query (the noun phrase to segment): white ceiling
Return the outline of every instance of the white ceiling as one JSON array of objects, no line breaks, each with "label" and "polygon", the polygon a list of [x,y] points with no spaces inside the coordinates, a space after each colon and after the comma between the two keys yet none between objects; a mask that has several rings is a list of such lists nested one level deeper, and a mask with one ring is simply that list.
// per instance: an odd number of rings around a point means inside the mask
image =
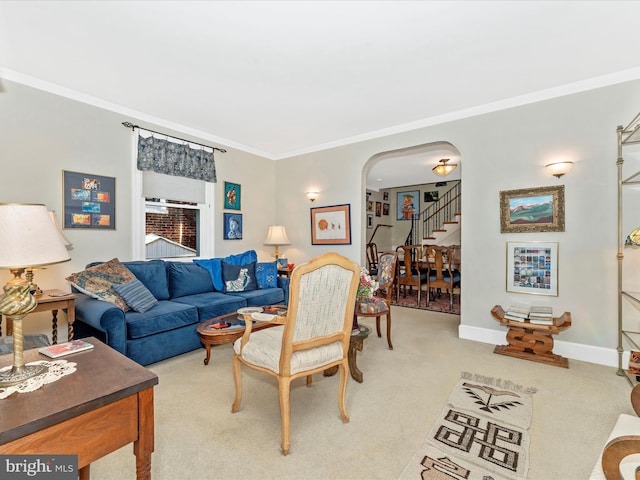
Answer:
[{"label": "white ceiling", "polygon": [[[636,55],[640,1],[108,1],[0,1],[0,76],[121,112],[124,120],[137,119],[190,134],[216,143],[276,159],[314,151],[640,77],[640,56]],[[412,160],[427,162],[430,171],[442,152],[429,156],[423,152]],[[374,179],[387,175],[381,164],[370,174],[370,187],[379,188]]]}]

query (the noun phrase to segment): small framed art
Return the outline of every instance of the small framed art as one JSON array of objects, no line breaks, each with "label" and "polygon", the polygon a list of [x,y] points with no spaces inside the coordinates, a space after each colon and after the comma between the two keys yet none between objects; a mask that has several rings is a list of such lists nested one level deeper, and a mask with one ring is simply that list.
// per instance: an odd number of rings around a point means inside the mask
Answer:
[{"label": "small framed art", "polygon": [[564,185],[504,191],[500,191],[500,228],[502,233],[547,232],[565,232],[565,206]]},{"label": "small framed art", "polygon": [[68,229],[82,228],[87,229],[115,230],[116,221],[115,194],[115,178],[105,176],[67,171],[63,171],[63,207],[64,211],[63,228]]},{"label": "small framed art", "polygon": [[242,218],[242,214],[232,213],[223,213],[224,228],[223,233],[223,240],[235,240],[242,239],[242,231],[243,227]]},{"label": "small framed art", "polygon": [[224,181],[224,208],[231,210],[241,210],[241,185],[235,183]]},{"label": "small framed art", "polygon": [[339,205],[313,208],[310,209],[311,219],[311,233],[312,245],[347,245],[351,244],[350,218],[350,204]]},{"label": "small framed art", "polygon": [[414,215],[418,214],[420,210],[420,191],[397,192],[397,220],[411,220]]},{"label": "small framed art", "polygon": [[372,229],[373,227],[373,215],[371,214],[367,214],[367,227],[368,229]]},{"label": "small framed art", "polygon": [[558,296],[558,242],[507,242],[507,259],[506,291],[511,292],[554,296]]}]

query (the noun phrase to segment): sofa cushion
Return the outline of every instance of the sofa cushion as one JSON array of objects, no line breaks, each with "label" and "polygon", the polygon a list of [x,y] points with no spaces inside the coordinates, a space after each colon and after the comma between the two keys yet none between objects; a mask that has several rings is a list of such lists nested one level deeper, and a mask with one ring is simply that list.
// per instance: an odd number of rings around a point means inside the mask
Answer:
[{"label": "sofa cushion", "polygon": [[124,299],[114,290],[114,286],[128,282],[135,278],[132,272],[116,258],[106,262],[90,267],[81,272],[71,274],[71,275],[65,278],[79,291],[97,299],[112,303],[116,305],[125,311],[130,310]]},{"label": "sofa cushion", "polygon": [[[139,338],[164,332],[182,327],[186,325],[195,324],[199,322],[198,312],[196,308],[187,304],[164,300],[159,302],[155,307],[143,313],[132,311],[126,312],[127,336],[127,340]],[[163,348],[159,344],[157,348]]]},{"label": "sofa cushion", "polygon": [[223,278],[225,286],[224,293],[249,291],[258,289],[258,286],[255,272],[256,266],[255,262],[243,265],[233,265],[224,261],[222,262]]},{"label": "sofa cushion", "polygon": [[214,289],[211,276],[206,269],[195,263],[179,262],[168,262],[169,282],[170,292],[171,298],[208,292],[212,292]]},{"label": "sofa cushion", "polygon": [[222,273],[222,261],[235,265],[242,265],[257,261],[257,254],[254,249],[239,254],[233,255],[223,258],[199,259],[193,259],[194,262],[207,270],[211,277],[215,290],[220,292],[224,291],[224,283]]},{"label": "sofa cushion", "polygon": [[159,303],[158,301],[139,279],[135,278],[123,284],[114,286],[114,290],[121,296],[132,310],[143,313]]},{"label": "sofa cushion", "polygon": [[228,296],[237,296],[243,298],[246,302],[247,306],[254,306],[277,305],[285,304],[285,297],[283,289],[279,288],[268,288],[264,289],[260,289],[242,292],[232,292],[228,293]]},{"label": "sofa cushion", "polygon": [[278,275],[277,264],[274,260],[274,262],[260,262],[256,264],[256,276],[259,288],[261,289],[268,288],[277,288],[277,277]]},{"label": "sofa cushion", "polygon": [[220,292],[210,292],[171,299],[175,303],[183,303],[197,308],[200,322],[236,311],[240,308],[248,306],[246,300],[239,296],[224,294]]},{"label": "sofa cushion", "polygon": [[170,298],[166,262],[162,260],[151,260],[147,261],[133,261],[123,262],[126,267],[135,275],[137,279],[141,281],[157,300],[167,300]]}]

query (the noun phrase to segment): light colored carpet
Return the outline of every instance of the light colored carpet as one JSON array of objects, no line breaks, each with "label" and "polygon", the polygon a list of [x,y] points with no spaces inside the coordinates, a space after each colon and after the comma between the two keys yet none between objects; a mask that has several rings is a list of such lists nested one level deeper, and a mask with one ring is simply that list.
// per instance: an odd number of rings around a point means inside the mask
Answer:
[{"label": "light colored carpet", "polygon": [[[286,458],[280,452],[281,433],[276,383],[271,377],[244,369],[244,389],[241,410],[234,415],[229,411],[234,398],[231,345],[213,347],[211,364],[204,366],[204,349],[158,363],[149,368],[160,377],[155,392],[156,449],[152,458],[153,480],[266,479],[398,479],[440,413],[462,372],[468,371],[536,387],[530,431],[531,440],[528,478],[532,480],[575,480],[587,478],[620,412],[633,414],[629,401],[630,387],[625,379],[616,375],[614,368],[571,360],[569,370],[493,354],[493,345],[457,339],[459,316],[393,306],[392,339],[395,350],[389,350],[385,338],[378,338],[373,332],[356,360],[365,377],[362,385],[350,379],[347,388],[347,407],[351,420],[344,425],[340,419],[337,401],[338,377],[315,376],[311,387],[305,386],[304,378],[293,383],[291,395],[291,450]],[[92,480],[135,479],[135,461],[130,444],[94,463],[91,468]],[[369,319],[360,319],[361,323],[375,327]]]}]

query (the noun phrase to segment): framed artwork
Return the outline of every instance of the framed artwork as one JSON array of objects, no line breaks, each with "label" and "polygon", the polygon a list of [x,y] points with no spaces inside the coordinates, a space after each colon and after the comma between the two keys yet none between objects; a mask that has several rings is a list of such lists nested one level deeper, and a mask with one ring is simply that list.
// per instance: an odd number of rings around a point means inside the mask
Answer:
[{"label": "framed artwork", "polygon": [[389,193],[390,192],[386,191],[384,192],[383,193],[383,201],[388,201],[389,199]]},{"label": "framed artwork", "polygon": [[507,242],[507,257],[506,290],[509,292],[558,296],[558,242]]},{"label": "framed artwork", "polygon": [[224,181],[224,208],[231,210],[241,210],[241,185],[235,183]]},{"label": "framed artwork", "polygon": [[383,203],[383,215],[388,216],[390,211],[390,204],[388,203]]},{"label": "framed artwork", "polygon": [[224,228],[223,231],[223,240],[235,240],[242,239],[242,230],[243,226],[242,219],[242,214],[234,213],[223,213]]},{"label": "framed artwork", "polygon": [[413,216],[418,214],[420,210],[420,192],[418,191],[397,192],[397,220],[411,220]]},{"label": "framed artwork", "polygon": [[339,205],[313,208],[310,209],[311,217],[311,233],[312,245],[347,245],[351,244],[350,218],[350,204]]},{"label": "framed artwork", "polygon": [[373,215],[371,214],[367,214],[367,227],[368,229],[372,229],[373,227]]},{"label": "framed artwork", "polygon": [[430,202],[434,202],[438,201],[439,196],[439,192],[437,191],[427,191],[429,192],[424,192],[424,201],[425,203]]},{"label": "framed artwork", "polygon": [[500,223],[501,233],[546,232],[565,232],[565,208],[564,185],[558,186],[544,187],[504,191],[500,191]]},{"label": "framed artwork", "polygon": [[374,202],[370,200],[368,201],[367,202],[367,211],[373,212],[373,208]]},{"label": "framed artwork", "polygon": [[63,171],[63,228],[68,229],[82,228],[104,230],[115,230],[116,216],[115,178],[97,175],[67,171]]},{"label": "framed artwork", "polygon": [[375,216],[380,217],[382,214],[382,203],[380,202],[376,202]]}]

